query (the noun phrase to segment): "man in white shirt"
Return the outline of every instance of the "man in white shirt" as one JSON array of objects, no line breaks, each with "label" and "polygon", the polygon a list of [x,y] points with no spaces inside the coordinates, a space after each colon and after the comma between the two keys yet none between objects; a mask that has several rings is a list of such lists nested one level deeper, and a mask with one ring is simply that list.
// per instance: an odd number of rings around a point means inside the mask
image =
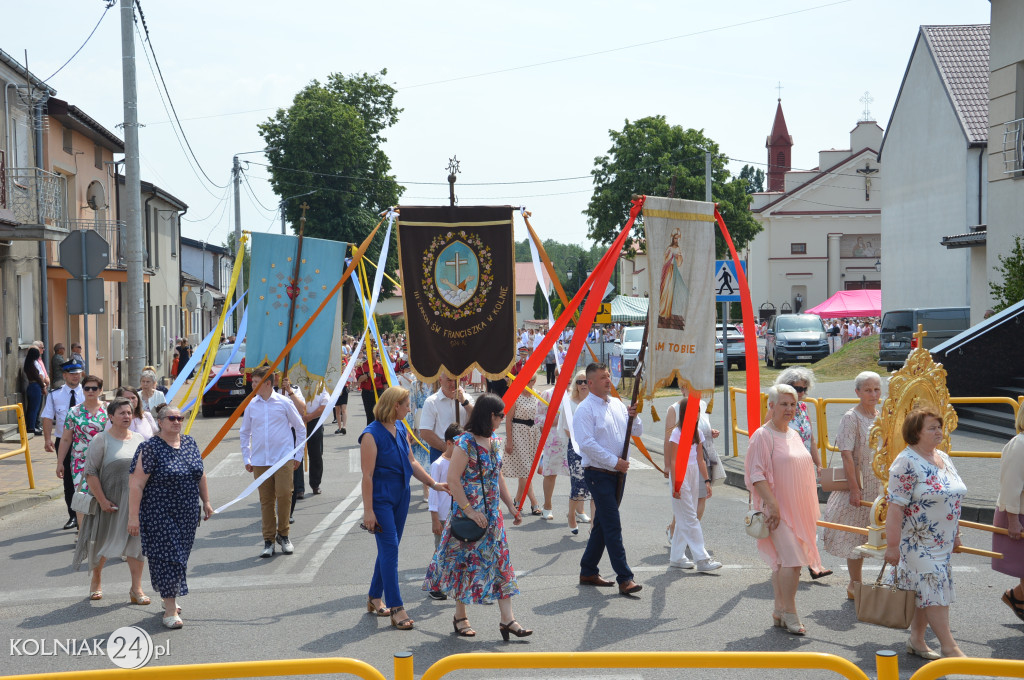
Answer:
[{"label": "man in white shirt", "polygon": [[[276,375],[271,375],[262,384],[244,411],[239,432],[241,449],[246,470],[258,478],[279,460],[295,448],[305,430],[305,424],[290,396],[294,392],[290,384],[286,384],[284,395],[274,392]],[[287,462],[259,486],[264,547],[260,557],[269,558],[274,554],[275,540],[285,555],[293,553],[293,545],[288,537],[290,509],[293,486],[293,471],[301,465],[304,450],[300,447],[294,454],[290,466]],[[268,373],[269,366],[260,366],[252,372],[252,380],[255,385]]]},{"label": "man in white shirt", "polygon": [[[83,366],[73,361],[68,361],[61,366],[64,383],[61,387],[48,393],[41,413],[45,452],[59,451],[60,439],[63,433],[66,416],[71,407],[84,402],[84,393],[80,385],[83,373]],[[66,529],[77,527],[76,513],[71,510],[71,501],[75,490],[71,469],[71,456],[65,456],[63,467],[63,477],[64,493],[69,519],[62,528]]]},{"label": "man in white shirt", "polygon": [[[630,595],[638,592],[643,588],[633,580],[633,574],[628,565],[623,544],[619,510],[619,486],[624,483],[629,461],[621,456],[625,438],[628,418],[636,415],[636,408],[632,404],[628,409],[619,399],[610,397],[612,385],[609,369],[604,363],[590,363],[586,369],[589,394],[579,406],[573,417],[573,429],[580,451],[585,480],[595,505],[595,515],[589,540],[581,560],[580,584],[609,587],[614,584],[600,576],[599,563],[606,549],[616,575],[620,593]],[[633,418],[632,435],[639,436],[643,433],[640,418]]]},{"label": "man in white shirt", "polygon": [[454,423],[464,428],[468,422],[473,403],[460,386],[458,380],[442,372],[439,379],[440,389],[426,399],[420,412],[419,437],[429,448],[430,461],[431,463],[441,456],[446,447],[444,441],[445,431],[450,424]]},{"label": "man in white shirt", "polygon": [[304,418],[306,422],[306,431],[309,438],[307,442],[307,451],[309,458],[309,481],[311,490],[314,495],[321,494],[321,484],[323,472],[323,427],[313,429],[330,400],[329,394],[324,387],[311,401],[306,404],[306,412]]}]

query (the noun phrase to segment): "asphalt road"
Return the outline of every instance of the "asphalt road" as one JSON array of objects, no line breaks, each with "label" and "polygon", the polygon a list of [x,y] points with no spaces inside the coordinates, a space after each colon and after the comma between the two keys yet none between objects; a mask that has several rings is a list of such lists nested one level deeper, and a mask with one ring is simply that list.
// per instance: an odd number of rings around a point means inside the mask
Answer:
[{"label": "asphalt road", "polygon": [[[804,578],[797,601],[809,635],[797,638],[771,626],[772,600],[768,569],[739,525],[748,503],[745,491],[717,486],[703,523],[708,545],[726,566],[711,576],[669,569],[664,529],[670,515],[667,481],[655,469],[634,459],[622,508],[628,558],[644,590],[636,597],[622,597],[616,591],[576,585],[588,524],[577,537],[569,536],[563,519],[569,482],[561,477],[556,490],[555,522],[529,516],[522,527],[508,527],[511,556],[522,593],[512,601],[517,619],[536,631],[532,637],[505,643],[499,639],[497,606],[471,606],[470,619],[479,636],[472,640],[452,635],[452,602],[431,602],[419,588],[432,552],[429,515],[423,503],[414,502],[401,549],[400,570],[407,609],[417,622],[414,631],[400,632],[365,612],[365,595],[376,552],[371,538],[357,527],[362,517],[356,436],[363,418],[354,416],[347,435],[326,435],[324,494],[299,501],[292,533],[296,554],[260,560],[259,504],[254,494],[201,526],[189,566],[190,595],[181,599],[185,628],[173,632],[160,627],[160,605],[129,606],[127,565],[115,564],[105,570],[103,601],[88,602],[89,573],[70,571],[73,535],[60,529],[66,517],[62,499],[0,518],[0,674],[114,668],[106,656],[30,655],[18,640],[81,640],[104,639],[121,626],[139,626],[168,651],[150,665],[339,656],[363,659],[391,678],[393,653],[412,651],[417,674],[442,657],[458,652],[585,651],[811,651],[841,655],[874,676],[874,653],[882,649],[898,650],[902,678],[922,664],[902,652],[908,633],[858,623],[845,593],[844,564],[824,553],[823,559],[837,574],[816,583]],[[959,555],[954,558],[957,600],[952,610],[954,634],[971,657],[1024,658],[1024,627],[998,599],[1010,580],[991,571],[985,559]],[[234,434],[205,461],[215,507],[229,500],[249,483]],[[539,671],[517,672],[517,678],[676,678],[680,670]],[[824,672],[728,671],[729,678],[825,677]],[[193,433],[201,444],[209,440],[223,419],[198,419]],[[473,672],[473,678],[504,678],[508,672]],[[662,425],[646,422],[647,432],[658,434]],[[709,673],[693,670],[688,677],[706,677]],[[154,596],[146,571],[144,589]],[[869,562],[864,573],[878,571]]]}]

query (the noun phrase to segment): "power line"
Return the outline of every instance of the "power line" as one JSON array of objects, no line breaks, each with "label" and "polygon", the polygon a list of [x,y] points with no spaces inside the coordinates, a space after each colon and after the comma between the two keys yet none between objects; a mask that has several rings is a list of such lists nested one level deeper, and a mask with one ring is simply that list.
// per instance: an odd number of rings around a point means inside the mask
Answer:
[{"label": "power line", "polygon": [[163,76],[150,36],[142,8],[140,0],[135,0],[135,5],[138,9],[142,25],[146,35],[144,47],[148,45],[149,51],[152,55],[153,59],[160,82],[162,86],[172,113],[190,154],[195,161],[196,165],[210,184],[218,188],[225,188],[229,185],[220,185],[211,179],[209,175],[202,166],[195,154],[187,137],[178,117],[177,112]]},{"label": "power line", "polygon": [[96,24],[80,47],[52,74],[41,82],[46,83],[59,73],[84,49],[99,27],[110,8],[115,4],[115,0],[105,0],[106,4],[104,10]]},{"label": "power line", "polygon": [[[191,170],[197,179],[201,187],[214,198],[218,196],[210,189],[196,170],[192,160],[186,150],[178,129],[172,126],[172,130]],[[164,94],[159,85],[155,71],[149,57],[149,54],[144,48],[143,53],[147,61],[148,66],[152,75],[158,96],[165,111],[170,115],[164,98]],[[141,42],[142,36],[137,24],[135,30]],[[227,185],[219,188],[227,189]]]},{"label": "power line", "polygon": [[203,222],[209,219],[217,210],[221,208],[222,204],[226,202],[228,198],[228,191],[226,189],[210,213],[206,217],[191,219],[187,217],[182,217],[183,220],[189,222]]},{"label": "power line", "polygon": [[[273,165],[256,161],[246,161],[252,164],[270,168],[275,171],[284,171],[304,173],[309,175],[358,181],[383,182],[389,180],[362,176],[354,176],[316,172],[308,170]],[[507,185],[543,183],[570,181],[585,179],[590,179],[591,175],[535,180],[490,182],[460,182],[458,186],[484,186]],[[402,185],[447,186],[449,182],[400,181],[391,177],[397,183]]]},{"label": "power line", "polygon": [[247,189],[248,193],[263,210],[267,212],[275,212],[275,209],[264,206],[260,200],[257,197],[255,192],[251,186],[246,172],[242,171],[241,174],[245,182]]},{"label": "power line", "polygon": [[540,62],[445,79],[427,82],[398,88],[400,90],[406,90],[505,73],[608,54],[707,34],[804,13],[851,2],[853,0],[837,0],[837,1],[811,7],[716,27],[701,30],[679,35],[576,55]]}]

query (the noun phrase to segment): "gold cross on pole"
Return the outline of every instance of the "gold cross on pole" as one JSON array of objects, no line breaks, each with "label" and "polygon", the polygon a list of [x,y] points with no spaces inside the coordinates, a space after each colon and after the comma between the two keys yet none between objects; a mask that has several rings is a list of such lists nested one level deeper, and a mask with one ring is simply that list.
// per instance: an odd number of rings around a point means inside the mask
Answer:
[{"label": "gold cross on pole", "polygon": [[924,330],[922,324],[917,324],[917,332],[913,334],[917,344],[917,347],[923,347],[923,337],[927,336],[928,332]]},{"label": "gold cross on pole", "polygon": [[306,213],[309,208],[308,204],[304,201],[300,207],[302,214],[300,220],[303,225],[304,225],[306,218]]}]

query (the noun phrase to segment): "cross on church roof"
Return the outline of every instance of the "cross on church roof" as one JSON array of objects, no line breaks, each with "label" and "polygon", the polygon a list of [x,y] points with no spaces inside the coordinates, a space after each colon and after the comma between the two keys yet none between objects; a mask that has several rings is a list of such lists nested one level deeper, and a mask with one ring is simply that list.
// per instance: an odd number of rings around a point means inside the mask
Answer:
[{"label": "cross on church roof", "polygon": [[776,87],[778,91],[778,98],[780,102],[781,100],[781,89],[783,89],[783,86],[781,86],[781,81],[779,81]]},{"label": "cross on church roof", "polygon": [[871,115],[869,106],[874,100],[866,90],[863,95],[863,96],[858,100],[864,104],[864,108],[861,120],[864,121],[874,120]]}]

